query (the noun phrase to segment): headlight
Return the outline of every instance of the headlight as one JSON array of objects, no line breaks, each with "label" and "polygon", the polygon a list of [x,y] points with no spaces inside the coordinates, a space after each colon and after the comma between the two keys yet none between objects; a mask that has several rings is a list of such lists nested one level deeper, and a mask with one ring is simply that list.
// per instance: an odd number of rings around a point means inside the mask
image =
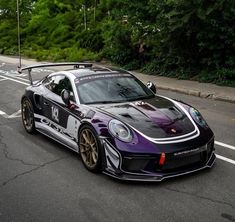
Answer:
[{"label": "headlight", "polygon": [[133,137],[131,133],[131,132],[127,126],[126,126],[121,122],[117,120],[111,120],[109,123],[109,129],[112,135],[124,142],[131,142],[131,141]]},{"label": "headlight", "polygon": [[201,126],[204,127],[208,127],[207,123],[206,122],[202,116],[199,111],[194,108],[191,107],[190,110],[190,114],[195,121]]}]

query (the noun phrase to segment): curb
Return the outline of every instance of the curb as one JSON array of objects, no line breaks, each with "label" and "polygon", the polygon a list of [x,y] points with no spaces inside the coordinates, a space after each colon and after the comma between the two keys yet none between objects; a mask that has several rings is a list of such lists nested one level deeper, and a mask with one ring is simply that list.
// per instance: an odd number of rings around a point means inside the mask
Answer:
[{"label": "curb", "polygon": [[171,91],[180,93],[193,96],[199,97],[207,99],[211,99],[219,101],[227,102],[231,103],[235,103],[235,93],[234,96],[230,92],[229,95],[216,93],[215,94],[214,90],[209,91],[205,90],[205,91],[194,89],[185,88],[181,87],[180,86],[176,87],[169,85],[164,81],[164,85],[161,85],[161,81],[158,78],[158,76],[155,76],[155,79],[153,75],[150,75],[144,74],[137,72],[133,71],[132,73],[139,79],[143,82],[149,81],[149,80],[153,82],[157,87],[159,89]]},{"label": "curb", "polygon": [[190,95],[203,98],[216,100],[225,102],[234,103],[235,103],[235,97],[233,98],[228,97],[219,95],[215,95],[212,93],[208,93],[195,90],[191,90],[180,88],[169,87],[163,86],[157,86],[158,89],[167,90],[184,94],[189,95]]}]

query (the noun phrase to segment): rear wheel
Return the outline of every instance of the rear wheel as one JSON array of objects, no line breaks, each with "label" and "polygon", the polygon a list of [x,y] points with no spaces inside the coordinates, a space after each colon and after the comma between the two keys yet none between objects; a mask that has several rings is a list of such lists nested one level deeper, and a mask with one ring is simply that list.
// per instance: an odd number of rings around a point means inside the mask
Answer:
[{"label": "rear wheel", "polygon": [[101,168],[101,161],[102,157],[101,152],[101,146],[97,135],[94,129],[91,127],[87,125],[86,125],[82,127],[79,134],[79,145],[81,158],[84,165],[89,171],[97,173],[98,172],[100,172]]},{"label": "rear wheel", "polygon": [[34,113],[32,104],[29,99],[25,98],[22,101],[21,107],[22,119],[23,125],[25,129],[27,132],[32,134],[36,132],[34,118]]}]

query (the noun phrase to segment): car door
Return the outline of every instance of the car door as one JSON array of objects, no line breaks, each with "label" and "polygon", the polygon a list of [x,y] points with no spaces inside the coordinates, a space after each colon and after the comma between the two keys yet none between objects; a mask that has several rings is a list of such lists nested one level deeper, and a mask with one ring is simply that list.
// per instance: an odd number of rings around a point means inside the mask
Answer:
[{"label": "car door", "polygon": [[80,123],[79,119],[73,111],[69,109],[63,101],[60,95],[63,89],[69,90],[71,94],[71,98],[73,101],[73,90],[70,81],[68,77],[62,74],[50,76],[49,75],[47,83],[43,85],[47,88],[47,92],[43,97],[43,114],[45,123],[47,126],[47,130],[50,136],[72,149],[77,150],[77,133]]}]

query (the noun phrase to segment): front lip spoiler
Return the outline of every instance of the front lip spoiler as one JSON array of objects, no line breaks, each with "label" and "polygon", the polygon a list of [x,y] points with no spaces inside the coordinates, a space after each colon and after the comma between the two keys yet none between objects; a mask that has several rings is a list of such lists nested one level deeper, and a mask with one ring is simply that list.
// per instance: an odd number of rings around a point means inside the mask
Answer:
[{"label": "front lip spoiler", "polygon": [[164,180],[169,178],[176,177],[193,173],[207,168],[212,168],[213,164],[214,165],[216,158],[214,151],[213,151],[209,159],[205,165],[201,167],[183,172],[177,172],[166,174],[157,173],[155,174],[149,175],[145,174],[147,175],[139,174],[141,175],[136,174],[134,175],[126,173],[120,174],[116,174],[112,172],[107,171],[103,171],[103,173],[107,175],[120,180],[129,181],[143,181],[156,182],[160,182]]}]

